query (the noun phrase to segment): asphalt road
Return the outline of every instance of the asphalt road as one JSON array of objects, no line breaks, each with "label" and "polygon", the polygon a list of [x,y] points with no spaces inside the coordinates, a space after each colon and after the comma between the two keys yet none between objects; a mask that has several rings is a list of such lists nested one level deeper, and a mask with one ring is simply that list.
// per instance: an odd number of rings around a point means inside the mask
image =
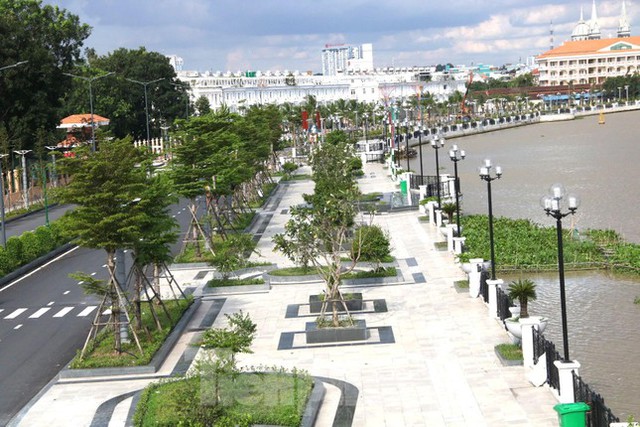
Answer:
[{"label": "asphalt road", "polygon": [[[6,221],[6,234],[7,238],[20,235],[26,231],[33,230],[39,226],[46,224],[45,215],[44,211],[39,211],[23,217]],[[73,207],[70,205],[56,205],[49,208],[49,221],[53,221],[59,218],[68,210]]]},{"label": "asphalt road", "polygon": [[[99,303],[97,297],[85,295],[78,283],[69,277],[69,273],[80,271],[93,275],[99,279],[107,278],[105,251],[82,248],[75,248],[0,290],[0,425],[6,425],[71,359],[83,345]],[[189,220],[186,201],[183,201],[172,209],[184,234]],[[27,222],[36,221],[40,213],[11,223],[15,228],[26,227]],[[180,242],[172,246],[174,252],[180,249]]]}]

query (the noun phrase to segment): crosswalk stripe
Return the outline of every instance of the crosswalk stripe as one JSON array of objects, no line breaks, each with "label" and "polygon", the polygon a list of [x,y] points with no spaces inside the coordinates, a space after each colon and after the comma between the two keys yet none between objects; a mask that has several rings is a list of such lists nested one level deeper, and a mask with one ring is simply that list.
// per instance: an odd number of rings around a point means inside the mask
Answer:
[{"label": "crosswalk stripe", "polygon": [[4,311],[4,309],[0,309],[0,313]]},{"label": "crosswalk stripe", "polygon": [[111,309],[107,309],[102,313],[103,317],[105,315],[110,315],[112,313]]},{"label": "crosswalk stripe", "polygon": [[66,307],[62,309],[53,316],[54,318],[57,317],[62,317],[64,316],[72,310],[75,308],[73,307]]},{"label": "crosswalk stripe", "polygon": [[27,310],[27,308],[20,308],[18,309],[17,309],[10,314],[4,317],[4,319],[13,319],[15,318]]},{"label": "crosswalk stripe", "polygon": [[38,318],[51,309],[50,307],[43,307],[45,308],[41,308],[37,311],[28,317],[31,318]]},{"label": "crosswalk stripe", "polygon": [[91,312],[97,308],[97,306],[91,306],[87,307],[81,312],[76,316],[78,317],[84,317],[91,313]]}]

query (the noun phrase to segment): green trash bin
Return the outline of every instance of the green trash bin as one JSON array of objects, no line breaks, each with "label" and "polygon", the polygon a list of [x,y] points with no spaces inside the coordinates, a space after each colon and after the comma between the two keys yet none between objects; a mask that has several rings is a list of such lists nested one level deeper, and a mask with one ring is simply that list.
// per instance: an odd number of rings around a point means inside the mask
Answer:
[{"label": "green trash bin", "polygon": [[560,427],[586,427],[586,412],[590,410],[589,405],[583,402],[575,402],[577,403],[558,404],[554,406],[554,410],[558,413],[559,423]]},{"label": "green trash bin", "polygon": [[406,195],[407,193],[407,180],[401,180],[400,183],[400,189],[401,193]]}]

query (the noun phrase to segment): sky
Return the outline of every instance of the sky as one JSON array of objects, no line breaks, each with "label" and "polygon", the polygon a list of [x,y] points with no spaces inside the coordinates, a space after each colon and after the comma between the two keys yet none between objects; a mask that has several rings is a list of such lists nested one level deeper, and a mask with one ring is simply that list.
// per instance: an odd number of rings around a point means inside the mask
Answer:
[{"label": "sky", "polygon": [[[547,1],[539,0],[283,0],[44,0],[43,3],[55,5],[79,16],[80,20],[92,27],[92,34],[84,43],[102,55],[121,47],[136,49],[143,46],[148,50],[183,57],[185,70],[210,71],[281,70],[322,72],[321,51],[328,44],[358,45],[372,42],[374,67],[426,65],[449,63],[471,65],[483,64],[498,65],[519,63],[550,48],[550,29],[553,29],[555,47],[568,39],[580,16],[581,6],[586,20],[591,18],[592,0]],[[603,37],[615,36],[623,0],[596,0],[598,18]],[[640,0],[625,0],[632,35],[640,34]]]}]

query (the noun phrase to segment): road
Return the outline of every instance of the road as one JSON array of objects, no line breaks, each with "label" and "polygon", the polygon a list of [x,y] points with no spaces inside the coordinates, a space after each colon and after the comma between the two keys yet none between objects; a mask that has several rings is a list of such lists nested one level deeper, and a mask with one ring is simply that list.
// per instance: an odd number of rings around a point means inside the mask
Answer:
[{"label": "road", "polygon": [[[44,211],[39,211],[23,217],[6,221],[6,234],[7,238],[20,235],[26,231],[32,230],[46,223]],[[73,207],[70,205],[56,205],[49,208],[49,221],[53,221],[59,218],[68,210]]]},{"label": "road", "polygon": [[[46,385],[71,359],[83,345],[99,303],[97,297],[85,295],[78,283],[69,277],[69,273],[80,271],[90,274],[99,279],[107,278],[105,251],[82,248],[75,248],[0,290],[0,425],[4,425]],[[189,220],[186,201],[172,208],[184,234]],[[175,252],[181,247],[178,242],[171,248]],[[31,221],[37,218],[26,217]]]}]

